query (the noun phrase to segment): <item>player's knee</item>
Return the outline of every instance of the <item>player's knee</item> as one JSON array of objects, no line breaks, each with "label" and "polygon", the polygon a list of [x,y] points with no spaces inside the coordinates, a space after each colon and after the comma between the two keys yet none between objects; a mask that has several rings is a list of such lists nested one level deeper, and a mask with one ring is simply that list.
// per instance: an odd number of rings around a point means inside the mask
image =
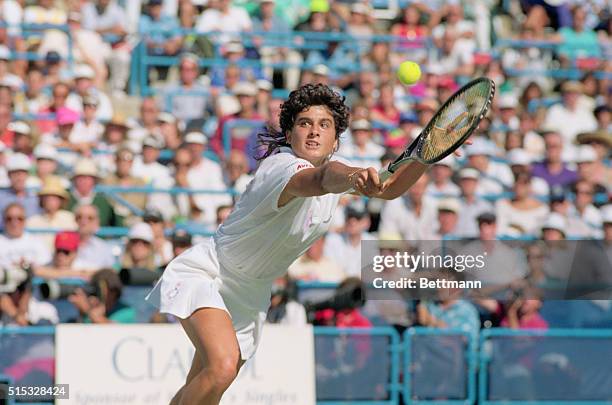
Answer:
[{"label": "player's knee", "polygon": [[230,356],[218,361],[217,361],[210,365],[210,369],[214,383],[216,389],[223,392],[230,386],[235,379],[238,373],[238,359],[233,356]]}]

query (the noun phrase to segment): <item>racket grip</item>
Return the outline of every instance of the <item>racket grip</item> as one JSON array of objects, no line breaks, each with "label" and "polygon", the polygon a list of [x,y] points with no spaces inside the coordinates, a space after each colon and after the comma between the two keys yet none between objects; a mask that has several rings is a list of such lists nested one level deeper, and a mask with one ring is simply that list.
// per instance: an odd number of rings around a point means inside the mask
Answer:
[{"label": "racket grip", "polygon": [[[387,180],[393,173],[386,169],[381,169],[378,174],[379,174],[380,181],[383,182]],[[355,192],[355,190],[351,188],[351,189],[346,191],[345,194],[349,194]]]}]

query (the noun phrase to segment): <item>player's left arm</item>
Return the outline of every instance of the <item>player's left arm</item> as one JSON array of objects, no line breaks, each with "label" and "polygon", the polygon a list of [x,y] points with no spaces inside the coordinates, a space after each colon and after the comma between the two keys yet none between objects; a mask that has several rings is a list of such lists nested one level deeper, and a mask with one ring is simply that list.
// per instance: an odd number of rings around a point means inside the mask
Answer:
[{"label": "player's left arm", "polygon": [[414,161],[402,166],[385,181],[383,191],[378,195],[372,197],[388,200],[391,200],[397,198],[402,195],[412,187],[416,182],[426,171],[429,165]]}]

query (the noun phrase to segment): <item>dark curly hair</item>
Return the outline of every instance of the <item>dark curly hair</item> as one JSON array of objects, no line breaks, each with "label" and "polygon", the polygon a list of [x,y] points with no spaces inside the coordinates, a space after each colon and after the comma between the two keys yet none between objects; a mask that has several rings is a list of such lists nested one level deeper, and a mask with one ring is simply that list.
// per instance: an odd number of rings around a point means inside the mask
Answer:
[{"label": "dark curly hair", "polygon": [[286,135],[293,127],[298,114],[312,106],[326,106],[331,113],[334,119],[336,134],[336,140],[348,128],[350,113],[348,108],[345,103],[345,97],[340,95],[326,85],[322,84],[307,84],[291,92],[288,99],[281,105],[280,122],[280,132],[269,126],[265,131],[258,134],[258,146],[266,151],[255,158],[258,160],[262,160],[273,154],[282,146],[290,146],[287,141]]}]

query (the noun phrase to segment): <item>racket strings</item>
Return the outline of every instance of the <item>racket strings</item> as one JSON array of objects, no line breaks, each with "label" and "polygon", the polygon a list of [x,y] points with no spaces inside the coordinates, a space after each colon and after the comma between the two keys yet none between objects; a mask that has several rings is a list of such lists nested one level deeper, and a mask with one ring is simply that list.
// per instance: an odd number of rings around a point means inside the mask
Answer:
[{"label": "racket strings", "polygon": [[457,143],[463,141],[466,134],[468,134],[475,123],[480,120],[480,116],[486,105],[489,101],[491,92],[491,87],[488,82],[481,82],[471,87],[456,97],[441,111],[431,126],[427,136],[425,136],[417,152],[424,161],[431,161],[435,160],[446,152]]}]

